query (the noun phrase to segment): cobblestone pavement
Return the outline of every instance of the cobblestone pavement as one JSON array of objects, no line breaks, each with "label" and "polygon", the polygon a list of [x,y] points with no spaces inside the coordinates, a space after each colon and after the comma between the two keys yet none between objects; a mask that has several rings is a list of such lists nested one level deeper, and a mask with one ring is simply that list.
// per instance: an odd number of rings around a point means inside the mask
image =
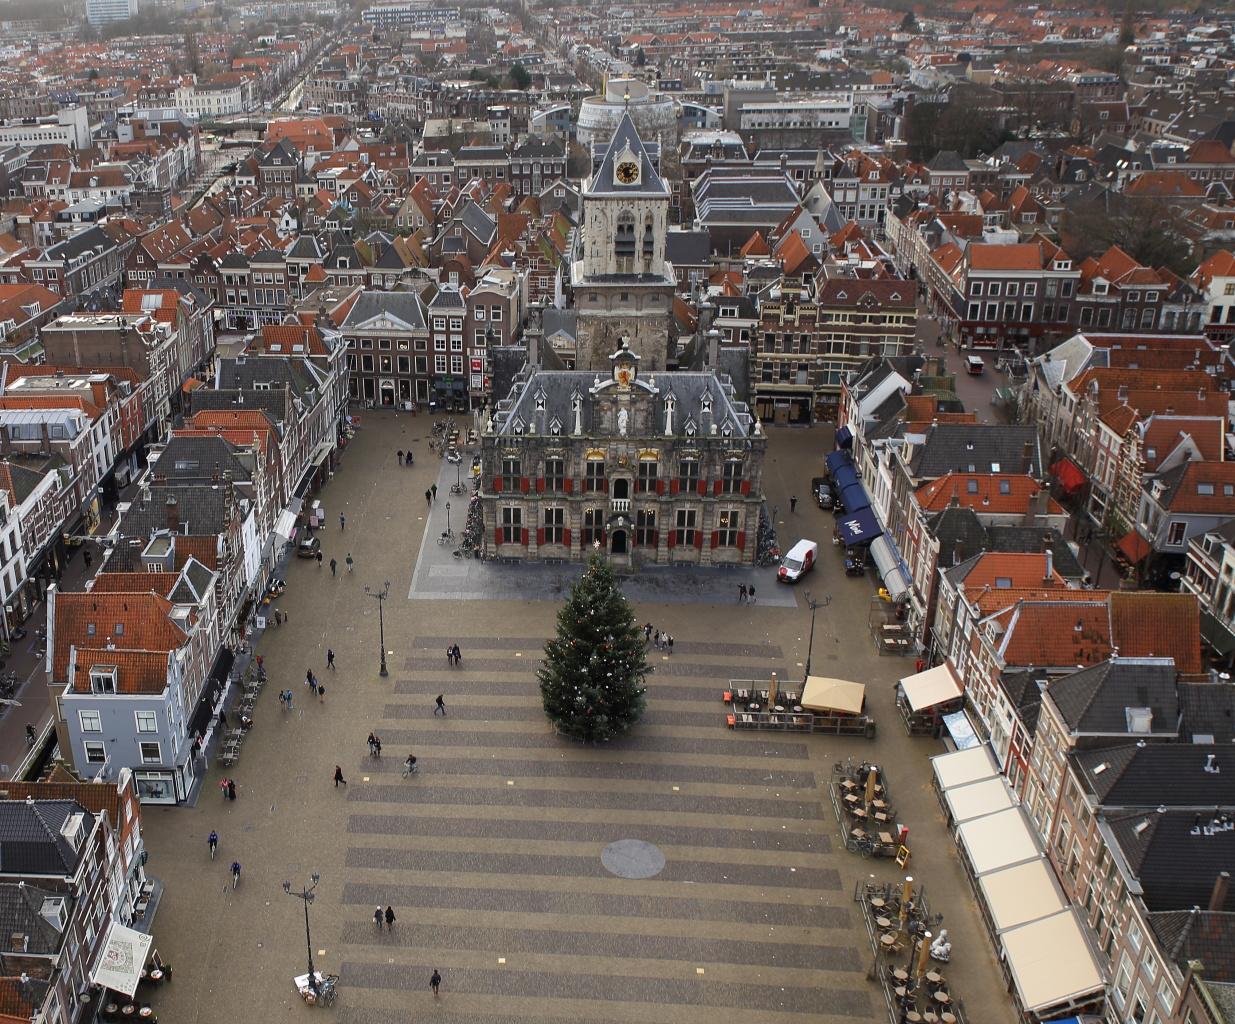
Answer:
[{"label": "cobblestone pavement", "polygon": [[[729,732],[719,694],[729,678],[800,677],[805,660],[810,615],[795,604],[802,591],[781,590],[786,606],[671,601],[636,604],[637,615],[675,634],[675,654],[654,653],[648,714],[631,738],[595,749],[554,737],[540,712],[534,673],[557,608],[532,586],[515,599],[475,601],[408,599],[425,525],[424,491],[440,467],[420,457],[412,470],[398,470],[393,452],[414,437],[423,451],[427,420],[369,413],[323,497],[331,528],[321,534],[326,558],[355,556],[352,576],[295,561],[281,606],[289,623],[268,631],[259,646],[272,677],[237,767],[238,801],[221,803],[212,779],[196,809],[145,808],[149,869],[168,884],[154,928],[158,949],[176,966],[175,983],[157,992],[156,1010],[166,1021],[209,1022],[317,1019],[293,992],[291,978],[307,970],[303,908],[280,888],[322,873],[311,915],[315,966],[342,977],[335,1017],[344,1024],[556,1024],[701,1024],[874,1021],[888,1018],[879,992],[867,979],[870,951],[852,896],[859,879],[899,877],[893,862],[862,860],[842,850],[824,787],[834,761],[851,755],[879,760],[915,849],[912,873],[926,883],[933,910],[944,911],[955,949],[949,977],[975,1023],[1006,1024],[1012,1017],[997,966],[929,783],[927,758],[939,745],[907,738],[893,714],[891,683],[912,664],[876,656],[866,626],[872,582],[843,577],[830,544],[808,588],[833,600],[818,612],[813,671],[863,680],[880,727],[876,741]],[[795,489],[804,498],[828,433],[801,430],[772,432],[769,486],[782,510]],[[832,518],[802,500],[786,527],[826,542]],[[389,579],[392,597],[384,604],[390,678],[378,676],[378,603],[364,594]],[[392,904],[398,919],[390,932],[373,927],[373,908]],[[309,667],[326,683],[325,702],[312,701],[303,681]],[[631,872],[611,872],[615,851],[639,851]],[[420,758],[421,773],[404,780],[399,765],[410,749]],[[204,838],[214,828],[221,834],[220,859],[210,863]],[[226,872],[233,858],[243,864],[243,881],[233,893]],[[369,757],[364,739],[373,730],[382,739],[382,758]],[[279,711],[278,688],[295,690],[295,711]],[[452,641],[462,648],[462,666],[450,668],[443,652]],[[427,987],[434,967],[444,975],[440,1000]],[[445,694],[447,718],[432,714],[436,694]],[[325,669],[326,647],[336,651],[337,672]],[[349,782],[344,788],[330,781],[337,763]]]}]

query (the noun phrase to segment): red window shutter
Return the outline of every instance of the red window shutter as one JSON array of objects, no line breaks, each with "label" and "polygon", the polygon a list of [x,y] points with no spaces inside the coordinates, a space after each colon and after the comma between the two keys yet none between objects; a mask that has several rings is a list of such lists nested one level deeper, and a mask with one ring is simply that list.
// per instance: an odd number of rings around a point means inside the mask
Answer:
[{"label": "red window shutter", "polygon": [[503,543],[502,536],[502,529],[500,526],[495,528],[495,535],[494,539],[495,543],[499,545]]},{"label": "red window shutter", "polygon": [[526,527],[522,531],[521,539],[521,543],[525,546],[529,543],[529,531]]},{"label": "red window shutter", "polygon": [[722,492],[723,481],[718,479],[713,482],[713,495],[716,496],[720,495]]},{"label": "red window shutter", "polygon": [[658,546],[659,538],[659,531],[654,529],[651,533],[651,546],[656,547]]},{"label": "red window shutter", "polygon": [[702,549],[703,543],[703,530],[695,530],[690,532],[692,532],[694,536],[694,543],[696,548]]},{"label": "red window shutter", "polygon": [[493,479],[493,489],[495,493],[500,493],[502,489],[502,482],[501,477],[496,477],[496,475]]},{"label": "red window shutter", "polygon": [[670,529],[668,536],[668,547],[673,550],[676,546],[676,531]]},{"label": "red window shutter", "polygon": [[565,528],[563,532],[563,543],[568,547],[571,543],[571,531],[569,528]]},{"label": "red window shutter", "polygon": [[679,493],[680,483],[678,479],[673,479],[670,483],[670,495],[676,495]]},{"label": "red window shutter", "polygon": [[573,492],[573,479],[568,477],[564,481],[564,487],[565,493],[569,494]]},{"label": "red window shutter", "polygon": [[656,493],[659,495],[663,495],[665,492],[665,481],[662,479],[657,479],[656,484]]},{"label": "red window shutter", "polygon": [[536,539],[537,545],[544,545],[544,528],[537,528],[536,533]]},{"label": "red window shutter", "polygon": [[746,535],[744,531],[737,533],[736,544],[739,551],[745,551]]},{"label": "red window shutter", "polygon": [[742,495],[749,495],[751,483],[749,480],[743,479],[741,483],[740,491]]},{"label": "red window shutter", "polygon": [[526,477],[522,477],[520,480],[520,491],[525,494],[529,492],[530,488],[530,478]]},{"label": "red window shutter", "polygon": [[607,477],[602,479],[601,484],[601,491],[604,493],[608,493],[609,489],[609,481]]},{"label": "red window shutter", "polygon": [[713,550],[719,546],[719,531],[714,530],[711,534],[711,542],[710,546]]},{"label": "red window shutter", "polygon": [[545,488],[545,482],[544,478],[538,477],[536,480],[536,492],[539,494],[544,492]]},{"label": "red window shutter", "polygon": [[707,484],[706,480],[699,480],[697,487],[697,493],[701,496],[706,496],[707,492]]}]

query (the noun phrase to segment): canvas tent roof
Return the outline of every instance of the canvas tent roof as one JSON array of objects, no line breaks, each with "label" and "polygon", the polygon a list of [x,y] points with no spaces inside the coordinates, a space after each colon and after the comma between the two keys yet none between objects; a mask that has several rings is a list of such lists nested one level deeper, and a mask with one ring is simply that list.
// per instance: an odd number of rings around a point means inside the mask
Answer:
[{"label": "canvas tent roof", "polygon": [[960,823],[1004,810],[1014,806],[1016,802],[1002,778],[992,778],[952,788],[944,792],[944,799],[955,823]]},{"label": "canvas tent roof", "polygon": [[942,664],[900,680],[900,685],[913,712],[916,713],[960,697],[961,689],[947,664]]},{"label": "canvas tent roof", "polygon": [[1042,854],[1020,807],[1013,807],[1006,810],[971,820],[960,825],[957,831],[958,842],[964,849],[971,864],[974,877],[1033,859],[1041,858]]},{"label": "canvas tent roof", "polygon": [[996,932],[1001,932],[1057,913],[1067,907],[1052,870],[1045,860],[1039,859],[983,875],[978,881],[982,897],[991,917]]},{"label": "canvas tent roof", "polygon": [[802,707],[810,710],[827,712],[834,711],[860,715],[863,709],[865,696],[865,685],[840,679],[811,676],[807,678],[800,702]]},{"label": "canvas tent roof", "polygon": [[1005,957],[1019,1001],[1026,1011],[1038,1013],[1052,1009],[1089,995],[1103,988],[1103,975],[1086,940],[1073,910],[1064,910],[1054,915],[1013,928],[1000,935]]},{"label": "canvas tent roof", "polygon": [[937,785],[941,791],[986,779],[994,778],[1000,774],[999,767],[989,746],[985,744],[980,746],[938,755],[931,759]]}]

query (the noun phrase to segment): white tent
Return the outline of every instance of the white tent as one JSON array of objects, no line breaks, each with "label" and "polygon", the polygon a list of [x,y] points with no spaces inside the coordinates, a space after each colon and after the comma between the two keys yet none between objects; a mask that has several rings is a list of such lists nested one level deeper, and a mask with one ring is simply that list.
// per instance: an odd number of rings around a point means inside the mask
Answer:
[{"label": "white tent", "polygon": [[863,711],[865,690],[864,684],[839,679],[811,676],[806,681],[800,701],[801,707],[814,711],[859,714]]},{"label": "white tent", "polygon": [[980,746],[934,756],[931,760],[937,784],[941,791],[978,781],[999,776],[999,767],[989,746],[984,744]]},{"label": "white tent", "polygon": [[1016,802],[1002,778],[991,778],[985,780],[951,788],[944,792],[944,800],[954,823],[960,823],[1015,806]]},{"label": "white tent", "polygon": [[1000,937],[1004,950],[1004,954],[1020,1004],[1027,1012],[1041,1014],[1056,1008],[1067,1009],[1067,1005],[1101,990],[1104,985],[1103,975],[1073,910],[1064,910],[1056,914],[1003,932]]},{"label": "white tent", "polygon": [[901,679],[899,684],[913,712],[917,713],[960,697],[962,691],[951,670],[945,663]]},{"label": "white tent", "polygon": [[1009,866],[1040,858],[1042,855],[1034,835],[1020,806],[967,821],[957,828],[958,843],[966,852],[975,877]]},{"label": "white tent", "polygon": [[152,936],[113,922],[91,976],[94,983],[132,997],[135,993],[152,944]]},{"label": "white tent", "polygon": [[1051,867],[1045,860],[1039,859],[983,875],[977,881],[980,892],[997,933],[1055,914],[1067,908]]}]

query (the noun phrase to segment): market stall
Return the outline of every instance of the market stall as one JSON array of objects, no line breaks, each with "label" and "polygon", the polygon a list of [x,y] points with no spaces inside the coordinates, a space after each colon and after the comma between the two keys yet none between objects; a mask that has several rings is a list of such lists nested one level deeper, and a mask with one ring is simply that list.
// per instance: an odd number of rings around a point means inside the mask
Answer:
[{"label": "market stall", "polygon": [[944,716],[959,710],[963,702],[961,687],[948,664],[942,664],[901,679],[897,686],[897,703],[909,735],[927,735],[937,737],[942,733]]}]

